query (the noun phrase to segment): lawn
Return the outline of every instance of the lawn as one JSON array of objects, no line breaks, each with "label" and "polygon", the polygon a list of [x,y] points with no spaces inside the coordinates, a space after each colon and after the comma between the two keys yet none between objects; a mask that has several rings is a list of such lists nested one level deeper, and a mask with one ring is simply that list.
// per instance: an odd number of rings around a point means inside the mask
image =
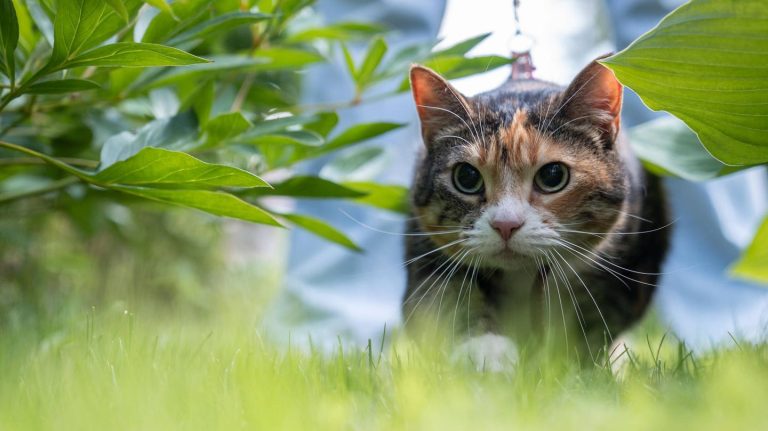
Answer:
[{"label": "lawn", "polygon": [[387,347],[379,355],[378,340],[372,340],[372,347],[347,345],[332,354],[273,346],[257,333],[257,318],[245,308],[229,307],[207,318],[164,316],[151,312],[134,312],[116,307],[103,311],[93,310],[54,323],[46,332],[12,329],[0,338],[0,428],[6,430],[59,429],[63,430],[234,429],[390,430],[405,429],[539,429],[543,430],[590,429],[767,429],[768,348],[733,342],[732,348],[693,357],[680,343],[648,323],[634,332],[635,346],[624,377],[618,381],[604,368],[580,369],[557,359],[523,362],[515,374],[481,374],[449,363],[442,355],[424,347],[418,349],[401,336],[387,337]]}]

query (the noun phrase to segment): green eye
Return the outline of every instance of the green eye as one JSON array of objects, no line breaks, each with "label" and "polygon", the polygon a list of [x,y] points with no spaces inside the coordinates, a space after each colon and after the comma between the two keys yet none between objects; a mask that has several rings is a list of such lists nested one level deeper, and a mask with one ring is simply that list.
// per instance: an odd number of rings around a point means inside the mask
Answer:
[{"label": "green eye", "polygon": [[479,194],[483,189],[483,179],[481,173],[473,166],[467,163],[459,163],[454,167],[453,174],[453,182],[455,187],[461,192],[467,194]]},{"label": "green eye", "polygon": [[569,178],[569,170],[567,166],[559,162],[553,162],[542,166],[536,174],[534,181],[539,190],[545,193],[554,193],[560,191],[568,184]]}]

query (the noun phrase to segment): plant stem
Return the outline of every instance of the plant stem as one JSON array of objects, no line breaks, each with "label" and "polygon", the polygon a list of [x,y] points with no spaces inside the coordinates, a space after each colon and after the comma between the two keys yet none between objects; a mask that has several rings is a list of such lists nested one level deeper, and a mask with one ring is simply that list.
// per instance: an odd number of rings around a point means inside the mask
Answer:
[{"label": "plant stem", "polygon": [[45,186],[38,188],[20,192],[0,195],[0,206],[16,200],[35,196],[58,190],[79,182],[79,178],[73,176],[69,176]]},{"label": "plant stem", "polygon": [[4,148],[23,153],[29,156],[40,159],[46,163],[54,166],[70,174],[87,182],[93,183],[91,176],[86,172],[76,168],[55,158],[19,145],[3,141],[0,141],[0,148]]},{"label": "plant stem", "polygon": [[[0,167],[5,166],[41,165],[48,164],[48,163],[41,159],[33,157],[15,157],[13,158],[0,158]],[[90,168],[98,168],[99,162],[92,160],[73,158],[58,158],[58,160],[69,165]]]}]

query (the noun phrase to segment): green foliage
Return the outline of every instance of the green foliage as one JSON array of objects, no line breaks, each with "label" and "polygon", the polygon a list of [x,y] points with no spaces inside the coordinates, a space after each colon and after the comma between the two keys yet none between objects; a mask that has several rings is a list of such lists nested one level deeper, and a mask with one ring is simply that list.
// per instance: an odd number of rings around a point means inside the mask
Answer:
[{"label": "green foliage", "polygon": [[762,0],[694,0],[680,7],[660,22],[655,28],[638,39],[623,51],[603,61],[624,84],[636,91],[648,106],[656,110],[666,110],[682,120],[697,134],[703,144],[715,158],[728,165],[754,165],[768,162],[768,88],[768,75],[764,72],[768,59],[768,41],[765,24],[768,19],[768,3]]},{"label": "green foliage", "polygon": [[[631,133],[636,151],[654,172],[674,175],[693,180],[703,180],[768,163],[768,75],[765,68],[768,63],[768,3],[762,0],[692,0],[665,17],[656,27],[636,40],[626,49],[602,62],[613,70],[619,80],[639,94],[644,103],[652,109],[668,111],[686,124],[664,119],[637,127]],[[768,242],[760,232],[734,270],[739,277],[766,282],[765,271],[755,269],[768,267]]]},{"label": "green foliage", "polygon": [[768,283],[768,216],[759,228],[752,242],[741,257],[739,261],[732,266],[731,271],[735,276],[749,280]]},{"label": "green foliage", "polygon": [[[0,206],[24,209],[26,199],[53,207],[76,206],[85,199],[124,200],[137,212],[142,199],[201,210],[206,213],[276,226],[283,220],[352,250],[360,249],[340,231],[307,215],[275,213],[263,199],[269,196],[345,199],[392,210],[404,210],[404,194],[399,186],[383,185],[389,193],[378,193],[372,188],[353,188],[319,177],[290,177],[295,164],[311,159],[329,156],[332,164],[336,153],[381,136],[403,125],[386,122],[354,125],[345,130],[336,130],[338,119],[333,110],[366,102],[364,91],[393,77],[406,77],[408,64],[431,56],[429,44],[389,55],[382,27],[359,22],[310,27],[297,17],[312,15],[312,0],[268,0],[236,1],[189,0],[184,2],[75,0],[23,1],[1,0],[0,11]],[[357,61],[350,56],[350,77],[359,90],[354,99],[327,106],[301,106],[300,77],[306,69],[363,38],[373,39]],[[279,169],[283,180],[271,188],[263,179]],[[397,87],[377,95],[382,98],[397,93]],[[457,48],[450,55],[462,57],[468,50]]]}]

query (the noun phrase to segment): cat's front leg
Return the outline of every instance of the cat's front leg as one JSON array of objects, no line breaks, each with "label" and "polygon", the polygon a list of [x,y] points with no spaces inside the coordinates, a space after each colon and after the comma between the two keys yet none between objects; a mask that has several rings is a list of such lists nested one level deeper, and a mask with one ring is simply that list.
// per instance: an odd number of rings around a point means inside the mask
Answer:
[{"label": "cat's front leg", "polygon": [[460,363],[466,363],[480,372],[504,372],[513,371],[517,363],[518,357],[518,352],[515,343],[508,337],[493,333],[488,332],[481,335],[470,337],[456,347],[452,355],[452,361]]}]

